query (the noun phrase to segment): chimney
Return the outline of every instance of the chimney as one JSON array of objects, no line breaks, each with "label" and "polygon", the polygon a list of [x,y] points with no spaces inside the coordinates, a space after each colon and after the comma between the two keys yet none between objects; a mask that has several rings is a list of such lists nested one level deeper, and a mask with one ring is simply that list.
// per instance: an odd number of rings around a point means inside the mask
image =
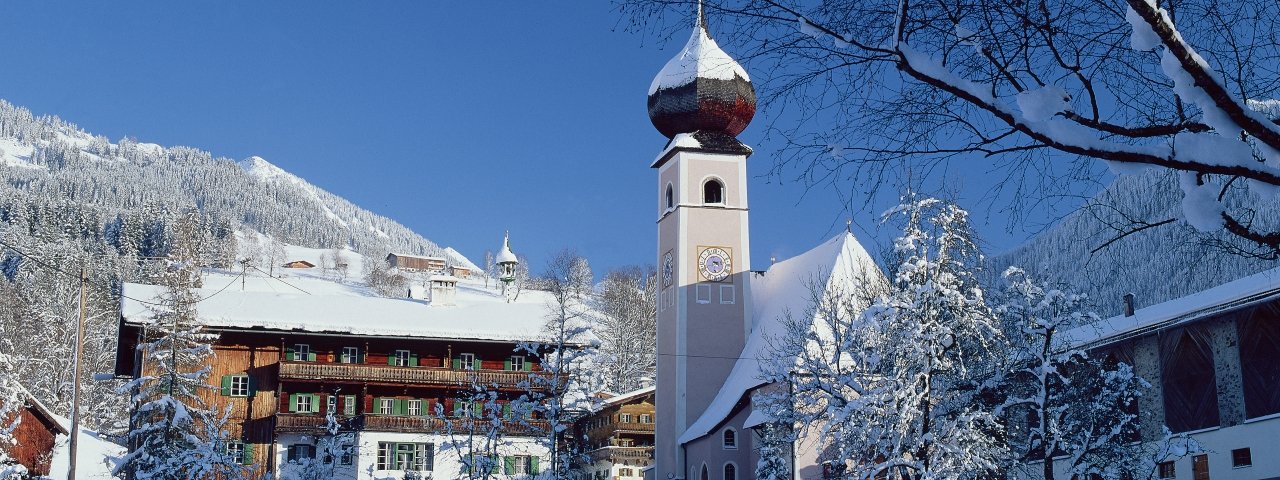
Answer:
[{"label": "chimney", "polygon": [[445,275],[433,275],[429,280],[429,293],[430,297],[429,302],[431,306],[452,306],[456,305],[455,299],[456,295],[456,287],[458,279],[456,277]]},{"label": "chimney", "polygon": [[1135,315],[1134,297],[1134,293],[1128,293],[1123,296],[1124,306],[1124,317],[1131,317]]}]

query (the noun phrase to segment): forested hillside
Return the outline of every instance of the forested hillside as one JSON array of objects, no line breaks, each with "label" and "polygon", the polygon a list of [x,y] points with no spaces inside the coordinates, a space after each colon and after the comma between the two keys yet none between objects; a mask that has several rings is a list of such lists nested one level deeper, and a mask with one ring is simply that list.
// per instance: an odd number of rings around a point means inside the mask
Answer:
[{"label": "forested hillside", "polygon": [[[348,246],[360,252],[375,253],[383,249],[444,257],[451,253],[394,221],[368,211],[304,181],[255,156],[238,163],[191,147],[163,147],[126,138],[113,143],[103,136],[94,136],[55,116],[33,116],[29,110],[0,100],[0,176],[4,181],[0,189],[0,198],[12,198],[25,191],[33,198],[92,205],[105,214],[137,212],[154,205],[175,209],[192,206],[205,215],[220,217],[292,244],[317,248]],[[454,261],[465,261],[455,254]]]},{"label": "forested hillside", "polygon": [[[1064,283],[1088,295],[1100,315],[1113,315],[1122,312],[1122,295],[1132,292],[1139,308],[1182,296],[1278,265],[1276,261],[1257,257],[1238,239],[1223,233],[1201,233],[1182,221],[1182,193],[1172,172],[1151,170],[1140,174],[1122,175],[1081,209],[1069,215],[1052,228],[1016,249],[990,259],[988,273],[993,278],[1009,266],[1019,266],[1048,281]],[[1233,205],[1255,205],[1253,221],[1260,225],[1280,224],[1280,201],[1252,198],[1230,198]],[[1159,221],[1176,220],[1156,226]],[[1140,229],[1126,236],[1121,234]]]}]

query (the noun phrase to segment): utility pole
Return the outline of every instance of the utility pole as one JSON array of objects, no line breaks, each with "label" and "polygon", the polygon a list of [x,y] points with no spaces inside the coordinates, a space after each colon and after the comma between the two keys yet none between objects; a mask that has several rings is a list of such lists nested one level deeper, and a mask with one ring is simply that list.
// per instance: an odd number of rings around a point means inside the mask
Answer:
[{"label": "utility pole", "polygon": [[74,361],[73,386],[73,393],[71,413],[71,430],[70,434],[68,479],[72,480],[76,478],[79,420],[82,359],[84,343],[84,331],[86,300],[86,294],[87,272],[81,267],[80,274],[78,313]]}]

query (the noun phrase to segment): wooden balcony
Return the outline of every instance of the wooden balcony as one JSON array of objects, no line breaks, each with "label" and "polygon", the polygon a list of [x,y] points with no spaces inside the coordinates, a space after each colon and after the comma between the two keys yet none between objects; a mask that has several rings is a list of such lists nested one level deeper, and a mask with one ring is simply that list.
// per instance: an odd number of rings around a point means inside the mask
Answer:
[{"label": "wooden balcony", "polygon": [[624,433],[654,434],[655,430],[655,423],[615,423],[611,425],[615,428],[615,432]]},{"label": "wooden balcony", "polygon": [[590,457],[593,462],[606,461],[613,463],[623,463],[624,461],[637,462],[652,460],[653,456],[654,447],[627,447],[611,446],[597,449],[589,453]]},{"label": "wooden balcony", "polygon": [[[344,431],[366,431],[408,433],[445,433],[462,434],[470,431],[485,432],[489,427],[487,419],[445,418],[426,416],[358,415],[359,416],[340,418],[339,422]],[[292,414],[282,413],[277,415],[276,431],[285,432],[300,432],[319,433],[327,427],[327,416],[320,414]],[[518,422],[504,422],[501,431],[504,435],[542,435],[548,430],[549,424],[544,420],[529,420],[526,425]]]},{"label": "wooden balcony", "polygon": [[482,370],[457,370],[441,368],[359,364],[281,361],[279,375],[281,379],[311,381],[344,381],[399,385],[411,384],[456,386],[467,387],[476,384],[487,386],[494,385],[502,389],[525,389],[522,383],[529,380],[531,373]]}]

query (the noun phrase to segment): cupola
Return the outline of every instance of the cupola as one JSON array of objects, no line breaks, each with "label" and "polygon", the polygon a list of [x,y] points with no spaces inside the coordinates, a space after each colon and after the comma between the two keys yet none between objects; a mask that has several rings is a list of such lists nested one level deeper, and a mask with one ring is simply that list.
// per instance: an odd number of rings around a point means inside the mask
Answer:
[{"label": "cupola", "polygon": [[648,93],[648,112],[653,125],[666,137],[673,138],[682,133],[691,134],[699,140],[732,140],[747,127],[754,115],[756,107],[755,92],[746,71],[717,45],[707,32],[706,23],[699,6],[696,25],[685,47],[671,59],[653,80]]}]

